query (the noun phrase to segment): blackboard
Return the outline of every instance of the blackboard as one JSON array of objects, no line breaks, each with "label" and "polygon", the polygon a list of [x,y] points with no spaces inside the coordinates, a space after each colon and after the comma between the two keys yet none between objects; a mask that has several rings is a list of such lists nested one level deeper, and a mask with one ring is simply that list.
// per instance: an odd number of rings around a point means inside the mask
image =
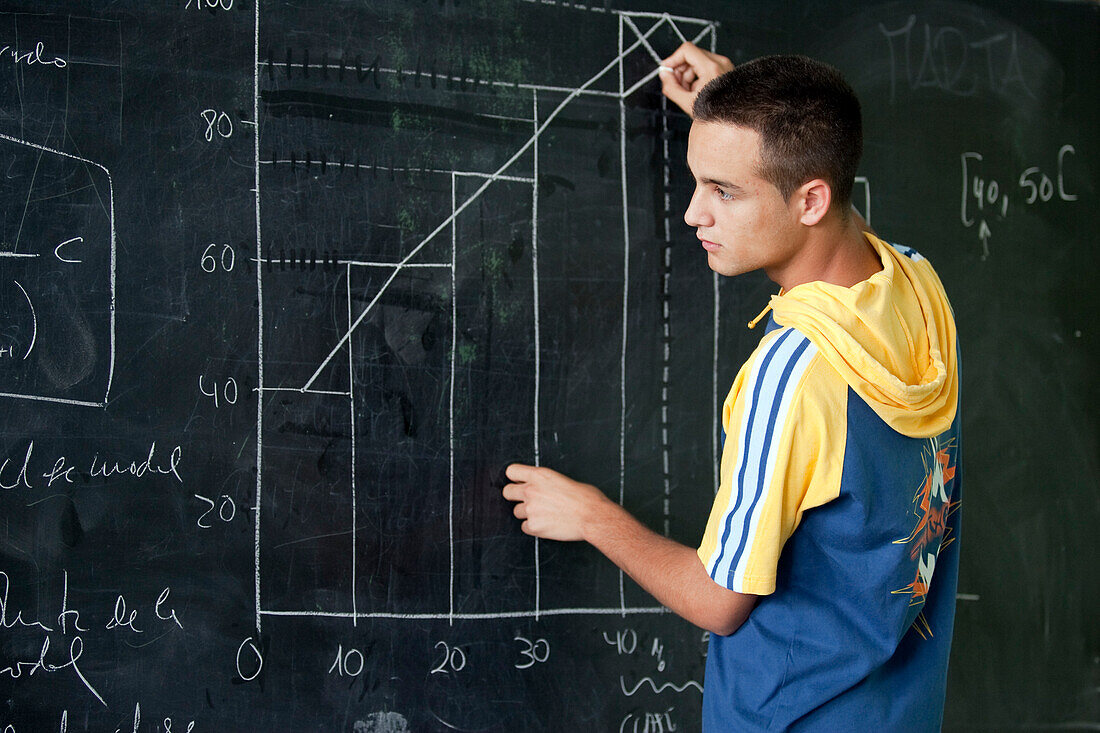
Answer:
[{"label": "blackboard", "polygon": [[562,0],[24,2],[0,2],[0,382],[0,730],[8,731],[430,731],[599,730],[645,732],[698,730],[706,636],[662,608],[590,548],[525,538],[499,495],[502,467],[515,460],[551,465],[602,487],[656,530],[689,544],[698,542],[716,483],[719,402],[759,335],[744,328],[774,288],[761,276],[715,279],[681,218],[692,188],[683,161],[688,120],[660,98],[654,61],[687,38],[741,61],[766,53],[804,52],[839,66],[863,99],[867,142],[855,202],[882,235],[920,250],[936,264],[954,304],[962,347],[966,477],[960,589],[945,730],[1035,730],[1100,728],[1098,590],[1097,301],[1098,5],[1060,2],[768,3],[567,2]]}]

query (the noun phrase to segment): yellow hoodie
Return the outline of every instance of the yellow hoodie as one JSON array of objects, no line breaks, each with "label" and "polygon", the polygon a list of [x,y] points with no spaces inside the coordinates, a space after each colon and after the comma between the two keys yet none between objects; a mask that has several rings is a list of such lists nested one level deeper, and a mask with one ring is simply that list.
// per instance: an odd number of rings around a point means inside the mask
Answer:
[{"label": "yellow hoodie", "polygon": [[[723,407],[723,423],[726,439],[720,468],[721,482],[698,553],[712,579],[737,592],[767,594],[774,591],[779,554],[807,510],[830,503],[848,486],[850,492],[870,491],[880,504],[885,495],[906,502],[925,479],[926,455],[958,447],[953,437],[958,395],[955,321],[941,283],[929,262],[911,250],[899,250],[871,235],[867,235],[884,268],[851,288],[813,281],[774,296],[757,321],[770,309],[778,327],[769,332],[740,370]],[[851,443],[849,387],[886,430],[905,437],[900,444],[879,433],[877,427],[863,422]],[[863,481],[857,478],[863,463],[846,479],[845,457],[871,451],[888,464],[885,475]],[[903,538],[908,531],[899,525],[893,529]]]},{"label": "yellow hoodie", "polygon": [[942,283],[928,261],[918,255],[911,259],[868,232],[866,236],[882,260],[883,270],[850,288],[822,282],[805,283],[773,297],[769,304],[778,325],[794,327],[806,335],[849,386],[892,428],[906,436],[924,438],[940,434],[950,426],[956,413],[958,389],[955,322]]}]

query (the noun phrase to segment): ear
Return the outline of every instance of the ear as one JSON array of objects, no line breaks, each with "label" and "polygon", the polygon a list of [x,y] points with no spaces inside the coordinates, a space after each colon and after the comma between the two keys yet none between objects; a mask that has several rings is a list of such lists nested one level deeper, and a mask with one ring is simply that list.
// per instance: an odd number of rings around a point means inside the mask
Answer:
[{"label": "ear", "polygon": [[793,197],[793,202],[797,207],[797,212],[800,223],[806,226],[813,226],[821,221],[830,208],[832,195],[830,184],[822,179],[814,179],[802,185],[795,193]]}]

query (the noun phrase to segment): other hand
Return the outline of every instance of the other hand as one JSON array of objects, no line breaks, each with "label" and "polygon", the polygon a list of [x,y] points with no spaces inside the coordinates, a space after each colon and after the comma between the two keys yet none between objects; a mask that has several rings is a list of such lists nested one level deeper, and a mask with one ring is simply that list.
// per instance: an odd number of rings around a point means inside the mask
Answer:
[{"label": "other hand", "polygon": [[503,498],[516,503],[513,513],[519,519],[523,520],[521,528],[524,533],[542,538],[566,541],[586,540],[588,528],[612,502],[596,487],[576,481],[551,469],[516,463],[507,467],[506,475],[512,482],[503,487]]},{"label": "other hand", "polygon": [[692,117],[692,108],[696,95],[705,84],[720,75],[732,70],[734,66],[729,58],[704,50],[689,42],[684,42],[672,55],[661,61],[661,65],[673,70],[660,72],[662,93]]}]

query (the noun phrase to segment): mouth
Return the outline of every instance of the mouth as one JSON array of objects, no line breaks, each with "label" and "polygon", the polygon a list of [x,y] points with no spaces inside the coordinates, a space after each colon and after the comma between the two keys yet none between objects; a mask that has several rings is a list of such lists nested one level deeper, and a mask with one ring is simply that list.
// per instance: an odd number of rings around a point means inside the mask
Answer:
[{"label": "mouth", "polygon": [[721,245],[711,241],[699,238],[703,248],[709,252],[716,252],[721,249]]}]

